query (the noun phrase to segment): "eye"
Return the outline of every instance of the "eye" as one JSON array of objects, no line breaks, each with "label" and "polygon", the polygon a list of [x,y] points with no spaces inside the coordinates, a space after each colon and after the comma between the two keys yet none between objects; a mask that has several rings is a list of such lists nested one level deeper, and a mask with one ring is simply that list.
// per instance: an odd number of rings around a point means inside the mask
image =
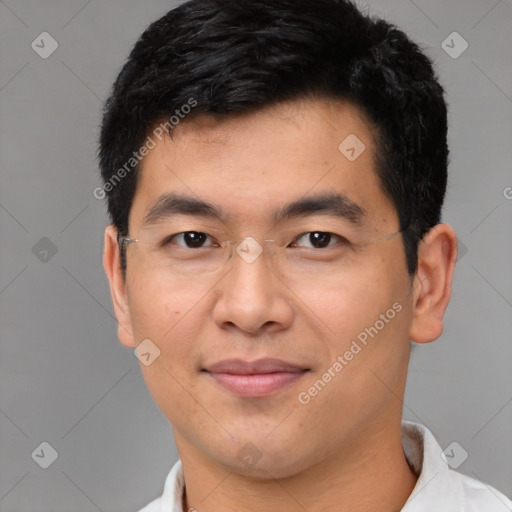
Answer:
[{"label": "eye", "polygon": [[186,232],[178,233],[170,236],[164,239],[161,246],[166,246],[172,244],[187,248],[197,248],[213,246],[215,245],[212,243],[204,245],[207,240],[212,240],[210,236],[202,232],[192,231],[188,231]]},{"label": "eye", "polygon": [[320,249],[327,247],[335,246],[337,242],[341,242],[341,245],[348,244],[348,241],[344,238],[338,235],[328,232],[316,231],[312,231],[301,235],[293,242],[293,246],[304,246],[303,244],[309,244],[309,248]]}]

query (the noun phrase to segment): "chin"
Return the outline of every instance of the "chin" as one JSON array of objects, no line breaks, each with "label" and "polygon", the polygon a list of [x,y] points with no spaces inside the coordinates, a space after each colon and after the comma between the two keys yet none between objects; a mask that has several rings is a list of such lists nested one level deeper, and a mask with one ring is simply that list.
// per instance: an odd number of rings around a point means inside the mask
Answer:
[{"label": "chin", "polygon": [[271,478],[286,478],[291,477],[305,470],[320,461],[315,460],[315,455],[311,449],[309,453],[300,453],[297,448],[304,445],[301,441],[286,443],[286,437],[278,436],[271,443],[267,437],[269,433],[265,432],[258,437],[252,436],[253,441],[248,440],[252,437],[244,434],[244,440],[236,439],[231,441],[232,451],[220,453],[210,450],[210,456],[226,467],[226,469],[237,474],[263,480]]}]

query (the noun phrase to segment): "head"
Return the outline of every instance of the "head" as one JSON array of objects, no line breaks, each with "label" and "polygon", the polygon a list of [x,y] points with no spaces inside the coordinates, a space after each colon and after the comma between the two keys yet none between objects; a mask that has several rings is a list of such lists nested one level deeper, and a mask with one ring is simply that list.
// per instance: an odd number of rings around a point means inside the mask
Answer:
[{"label": "head", "polygon": [[[121,343],[134,348],[148,338],[160,354],[151,365],[141,365],[150,391],[174,427],[178,448],[241,471],[264,475],[266,467],[282,477],[340,451],[363,430],[396,423],[401,406],[411,342],[434,341],[442,333],[442,318],[448,303],[456,254],[456,238],[450,227],[440,221],[447,180],[447,116],[443,92],[429,60],[405,34],[385,21],[364,16],[351,2],[335,0],[192,0],[169,12],[144,31],[117,78],[105,107],[100,143],[100,166],[112,224],[106,229],[104,264],[109,276]],[[201,278],[201,261],[181,272],[181,263],[154,265],[158,237],[185,232],[208,234],[200,243],[254,239],[262,256],[249,263],[235,251],[228,254],[220,272]],[[302,370],[299,376],[277,391],[257,396],[241,396],[223,388],[208,370],[225,358],[253,361],[266,357],[283,360]],[[338,234],[327,239],[331,256],[322,261],[296,263],[289,244],[305,233]],[[237,455],[250,442],[262,455],[261,462],[250,468]],[[118,244],[118,235],[140,242]],[[288,410],[292,416],[273,432]],[[342,255],[343,264],[331,263]],[[309,245],[313,238],[301,237]]]}]

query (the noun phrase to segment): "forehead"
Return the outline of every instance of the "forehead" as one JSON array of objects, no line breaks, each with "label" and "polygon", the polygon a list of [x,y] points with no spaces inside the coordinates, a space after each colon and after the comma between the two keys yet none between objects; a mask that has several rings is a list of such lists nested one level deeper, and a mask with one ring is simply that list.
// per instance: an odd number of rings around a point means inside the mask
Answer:
[{"label": "forehead", "polygon": [[392,204],[382,191],[375,169],[375,129],[361,111],[350,103],[323,99],[310,99],[278,104],[252,113],[222,118],[200,115],[183,120],[173,130],[173,136],[161,140],[155,139],[156,145],[142,161],[136,192],[130,213],[130,230],[137,229],[149,212],[166,194],[173,193],[202,200],[218,207],[227,222],[259,225],[272,222],[274,213],[285,205],[304,197],[341,193],[365,211],[365,221],[379,230],[379,225],[396,226],[396,213]]}]

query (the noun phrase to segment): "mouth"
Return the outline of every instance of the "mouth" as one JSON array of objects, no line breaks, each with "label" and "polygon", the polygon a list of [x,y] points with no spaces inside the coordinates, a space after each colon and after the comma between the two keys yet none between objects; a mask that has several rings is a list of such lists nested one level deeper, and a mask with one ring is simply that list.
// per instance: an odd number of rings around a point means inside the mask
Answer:
[{"label": "mouth", "polygon": [[249,362],[238,359],[231,359],[218,362],[202,370],[219,385],[224,389],[236,395],[247,397],[261,397],[274,393],[287,387],[303,377],[311,369],[277,359],[265,359]]}]

